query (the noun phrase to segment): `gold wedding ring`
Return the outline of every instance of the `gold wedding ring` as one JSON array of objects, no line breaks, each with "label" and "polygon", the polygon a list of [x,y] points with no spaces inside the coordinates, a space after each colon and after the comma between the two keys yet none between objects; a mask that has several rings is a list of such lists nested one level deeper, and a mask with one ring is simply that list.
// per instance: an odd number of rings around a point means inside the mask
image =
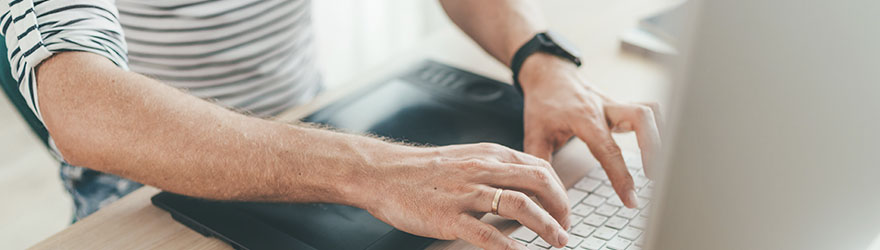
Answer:
[{"label": "gold wedding ring", "polygon": [[491,213],[498,215],[498,207],[500,200],[501,195],[503,190],[500,188],[498,188],[495,193],[494,196],[491,206]]}]

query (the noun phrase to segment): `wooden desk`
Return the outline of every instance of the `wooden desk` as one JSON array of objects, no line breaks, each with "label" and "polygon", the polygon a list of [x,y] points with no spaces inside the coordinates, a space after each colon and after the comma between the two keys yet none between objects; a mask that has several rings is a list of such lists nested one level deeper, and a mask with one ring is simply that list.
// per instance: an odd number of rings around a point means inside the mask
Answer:
[{"label": "wooden desk", "polygon": [[[613,96],[630,101],[663,101],[668,85],[667,79],[661,67],[635,53],[622,52],[617,37],[626,29],[634,26],[638,18],[672,4],[676,0],[555,0],[540,2],[553,29],[565,35],[582,49],[585,60],[584,73],[601,89]],[[147,186],[140,189],[34,246],[37,249],[229,249],[228,245],[214,238],[207,238],[174,221],[168,213],[150,204],[150,197],[159,192],[157,188]],[[326,93],[311,103],[286,112],[277,118],[282,121],[294,121],[338,98],[405,69],[416,62],[428,58],[472,71],[508,83],[510,70],[490,57],[462,33],[450,25],[427,38],[422,45],[352,82],[352,87]],[[598,165],[582,142],[576,140],[558,152],[554,159],[553,164],[568,187],[590,170]],[[462,241],[439,241],[428,249],[457,249],[476,248]],[[504,220],[495,216],[487,216],[483,220],[491,223],[508,233],[516,226],[516,222]],[[617,137],[624,150],[637,150],[631,134]]]}]

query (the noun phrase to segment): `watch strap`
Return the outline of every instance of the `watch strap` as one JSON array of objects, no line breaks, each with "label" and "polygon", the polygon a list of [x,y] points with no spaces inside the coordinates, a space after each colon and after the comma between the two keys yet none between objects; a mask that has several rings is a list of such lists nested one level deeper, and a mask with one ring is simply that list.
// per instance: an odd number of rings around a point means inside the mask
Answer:
[{"label": "watch strap", "polygon": [[554,41],[548,34],[550,31],[537,34],[517,50],[512,59],[511,64],[511,68],[513,75],[513,85],[519,93],[524,95],[524,93],[518,78],[521,69],[526,59],[533,54],[537,52],[544,52],[562,58],[569,60],[577,66],[581,65],[580,57],[566,50]]},{"label": "watch strap", "polygon": [[518,80],[519,73],[525,61],[525,59],[540,49],[542,45],[538,37],[544,33],[539,33],[527,42],[517,50],[512,59],[511,64],[511,68],[513,75],[513,84],[516,89],[520,94],[524,94],[519,79]]}]

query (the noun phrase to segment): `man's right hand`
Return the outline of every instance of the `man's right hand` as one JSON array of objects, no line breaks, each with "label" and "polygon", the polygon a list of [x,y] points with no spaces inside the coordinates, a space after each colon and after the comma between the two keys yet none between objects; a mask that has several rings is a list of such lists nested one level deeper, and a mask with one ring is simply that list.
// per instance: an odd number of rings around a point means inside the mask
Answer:
[{"label": "man's right hand", "polygon": [[[373,192],[365,192],[360,205],[376,217],[398,229],[417,235],[447,240],[462,239],[482,248],[491,249],[526,249],[522,245],[503,234],[496,228],[479,220],[482,215],[489,212],[497,189],[502,189],[497,212],[501,216],[515,220],[534,231],[550,244],[562,248],[567,242],[567,232],[569,207],[565,190],[560,181],[555,176],[549,163],[536,157],[495,144],[482,143],[429,148],[407,147],[397,155],[392,155],[384,166],[374,173],[364,173],[369,177],[358,182]],[[532,200],[528,196],[536,196],[540,205]]]}]

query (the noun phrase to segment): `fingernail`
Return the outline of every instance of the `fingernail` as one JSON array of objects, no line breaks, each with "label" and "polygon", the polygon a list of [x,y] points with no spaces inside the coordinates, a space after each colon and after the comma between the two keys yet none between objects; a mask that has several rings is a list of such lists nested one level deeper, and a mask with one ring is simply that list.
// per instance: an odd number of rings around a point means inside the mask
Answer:
[{"label": "fingernail", "polygon": [[571,223],[571,218],[569,216],[565,216],[567,217],[564,219],[563,229],[568,230],[570,229]]},{"label": "fingernail", "polygon": [[630,208],[635,208],[639,206],[637,196],[634,190],[631,190],[628,194],[628,199],[631,206]]},{"label": "fingernail", "polygon": [[561,229],[560,228],[557,232],[558,236],[558,243],[559,243],[558,247],[563,247],[567,244],[568,240],[567,232]]}]

